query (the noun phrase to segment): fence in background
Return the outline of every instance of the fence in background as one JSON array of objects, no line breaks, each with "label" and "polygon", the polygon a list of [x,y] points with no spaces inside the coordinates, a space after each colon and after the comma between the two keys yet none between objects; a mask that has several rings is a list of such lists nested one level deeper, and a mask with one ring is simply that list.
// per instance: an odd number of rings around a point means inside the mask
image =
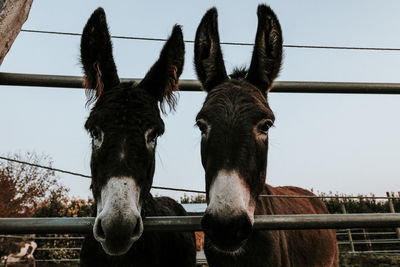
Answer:
[{"label": "fence in background", "polygon": [[[366,214],[324,214],[302,215],[259,215],[255,216],[254,225],[254,229],[259,230],[278,230],[323,229],[360,228],[399,227],[400,227],[400,214],[374,213]],[[93,228],[94,218],[0,218],[0,233],[5,234],[24,234],[65,233],[87,233]],[[180,217],[172,216],[170,217],[151,217],[145,218],[143,222],[145,231],[201,231],[201,216],[188,216]]]},{"label": "fence in background", "polygon": [[[360,253],[400,253],[400,249],[375,250],[374,245],[392,245],[400,244],[400,231],[395,227],[400,227],[400,214],[396,214],[391,200],[393,196],[385,197],[370,197],[374,199],[388,199],[393,214],[329,214],[307,215],[268,215],[256,216],[254,228],[259,229],[283,230],[290,229],[338,229],[337,234],[338,242],[341,247],[348,245],[349,249],[341,249],[341,252]],[[11,234],[34,233],[38,234],[59,233],[86,233],[92,230],[94,218],[0,218],[0,234]],[[400,94],[400,84],[390,83],[350,83],[328,82],[276,82],[272,92],[281,93],[329,93],[352,94]],[[82,88],[82,77],[76,76],[42,75],[30,74],[0,73],[0,85],[47,87]],[[154,217],[144,219],[145,231],[201,231],[200,216],[192,216],[190,217]],[[194,80],[180,80],[180,91],[201,91],[201,86],[199,82]],[[38,251],[53,250],[79,250],[79,247],[64,248],[38,248]],[[318,198],[347,198],[364,199],[369,197],[314,196]],[[366,228],[392,228],[392,231],[371,231]],[[57,237],[45,237],[35,237],[36,240],[57,239]],[[139,79],[121,79],[122,82],[139,82]],[[263,195],[260,197],[268,197],[293,198],[292,196],[273,196]],[[71,261],[80,261],[76,259],[62,259],[56,261],[60,262]],[[205,192],[194,190],[177,189],[177,190],[200,193]],[[295,196],[294,198],[315,198],[313,196]],[[36,262],[55,261],[52,259],[40,259]],[[67,237],[71,239],[80,240],[83,237]],[[368,249],[360,251],[359,246],[364,246]],[[377,236],[389,237],[391,238],[376,238]],[[170,188],[158,188],[160,189],[175,190]],[[342,211],[346,213],[344,205]],[[58,237],[60,240],[66,237]]]},{"label": "fence in background", "polygon": [[[279,81],[274,83],[274,86],[271,92],[282,93],[328,93],[353,94],[400,94],[400,83],[358,83],[336,82],[289,82]],[[82,77],[78,76],[45,75],[33,74],[2,73],[0,71],[0,85],[24,86],[47,87],[78,88],[82,88]],[[201,91],[201,87],[199,82],[195,80],[180,80],[180,91]],[[121,79],[121,82],[139,82],[141,79]]]}]

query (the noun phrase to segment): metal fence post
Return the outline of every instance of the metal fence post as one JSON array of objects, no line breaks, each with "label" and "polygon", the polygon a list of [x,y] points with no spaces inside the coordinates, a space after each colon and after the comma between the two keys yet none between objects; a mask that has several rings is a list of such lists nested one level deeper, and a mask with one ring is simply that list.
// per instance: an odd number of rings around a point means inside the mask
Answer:
[{"label": "metal fence post", "polygon": [[[349,229],[347,229],[348,239],[349,239],[350,247],[352,252],[355,252],[355,249],[352,237],[351,230]],[[347,214],[345,206],[343,202],[341,202],[341,209],[343,214]]]},{"label": "metal fence post", "polygon": [[[389,207],[391,212],[392,213],[396,213],[393,202],[394,196],[395,198],[394,193],[392,193],[392,197],[389,192],[386,192],[386,194],[388,198]],[[396,228],[396,234],[398,239],[400,239],[400,228]]]},{"label": "metal fence post", "polygon": [[[372,247],[371,241],[367,233],[365,228],[362,228],[363,234],[364,239],[366,243],[367,249],[370,251]],[[359,198],[360,204],[363,198],[364,197],[362,197]]]}]

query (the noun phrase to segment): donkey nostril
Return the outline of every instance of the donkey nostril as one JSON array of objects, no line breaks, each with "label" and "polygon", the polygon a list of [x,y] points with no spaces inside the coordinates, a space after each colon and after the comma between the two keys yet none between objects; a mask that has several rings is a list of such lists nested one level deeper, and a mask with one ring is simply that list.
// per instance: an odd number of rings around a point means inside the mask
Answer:
[{"label": "donkey nostril", "polygon": [[208,213],[206,213],[203,217],[201,221],[202,228],[205,234],[212,239],[215,239],[216,235],[219,231],[214,229],[217,228],[219,229],[219,224],[215,217]]},{"label": "donkey nostril", "polygon": [[201,221],[202,229],[208,234],[209,230],[210,232],[212,228],[210,224],[211,224],[210,221],[211,220],[210,217],[211,217],[207,212],[203,217]]},{"label": "donkey nostril", "polygon": [[243,241],[248,238],[252,231],[252,223],[247,215],[234,216],[228,220],[220,220],[222,219],[211,214],[204,214],[202,221],[202,226],[205,233],[212,241],[214,243],[222,247],[226,247],[235,246],[239,244]]},{"label": "donkey nostril", "polygon": [[245,239],[249,237],[247,236],[249,236],[251,232],[251,228],[249,227],[244,227],[240,229],[239,229],[236,235],[237,236],[237,240],[240,241],[244,240]]},{"label": "donkey nostril", "polygon": [[136,222],[135,228],[134,229],[132,235],[134,237],[140,234],[141,230],[142,223],[141,218],[138,218]]},{"label": "donkey nostril", "polygon": [[98,219],[98,221],[96,229],[96,235],[100,238],[105,239],[105,233],[102,226],[102,220],[100,219]]},{"label": "donkey nostril", "polygon": [[206,235],[212,239],[215,239],[215,232],[210,228],[205,231]]},{"label": "donkey nostril", "polygon": [[252,230],[252,225],[248,217],[246,216],[241,216],[240,221],[239,219],[238,226],[236,236],[237,240],[240,241],[244,240],[245,239],[249,236]]}]

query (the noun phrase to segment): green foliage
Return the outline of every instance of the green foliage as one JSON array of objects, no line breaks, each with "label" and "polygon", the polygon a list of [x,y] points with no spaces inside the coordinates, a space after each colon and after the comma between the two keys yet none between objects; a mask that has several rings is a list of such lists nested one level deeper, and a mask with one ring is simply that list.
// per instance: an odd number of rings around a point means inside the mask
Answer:
[{"label": "green foliage", "polygon": [[[347,213],[391,213],[388,200],[382,199],[374,199],[370,197],[376,197],[372,193],[370,196],[362,195],[355,196],[358,198],[341,198],[344,197],[353,197],[353,195],[333,194],[338,198],[327,198],[323,199],[330,213],[342,213],[342,205],[344,205]],[[400,199],[396,198],[393,200],[393,204],[396,211],[400,211]],[[319,194],[320,196],[333,195],[331,192],[329,194],[321,193]]]},{"label": "green foliage", "polygon": [[[86,200],[80,199],[75,199],[69,200],[63,197],[61,198],[57,195],[52,195],[48,201],[42,202],[32,215],[35,217],[90,217],[95,215],[95,208],[94,201],[91,199]],[[45,240],[37,239],[38,247],[43,248],[49,248],[50,250],[42,250],[34,252],[37,259],[75,259],[79,258],[79,250],[76,248],[80,248],[82,243],[82,239],[81,235],[61,234],[57,234],[55,235],[42,235],[45,237],[54,237],[59,239],[49,239]],[[67,248],[69,249],[56,250],[52,250],[55,248]]]},{"label": "green foliage", "polygon": [[33,217],[90,217],[95,216],[96,210],[95,212],[95,207],[93,199],[88,199],[87,201],[82,199],[73,199],[69,200],[68,198],[64,197],[60,197],[57,194],[51,195],[49,199],[41,203],[37,209],[33,212]]}]

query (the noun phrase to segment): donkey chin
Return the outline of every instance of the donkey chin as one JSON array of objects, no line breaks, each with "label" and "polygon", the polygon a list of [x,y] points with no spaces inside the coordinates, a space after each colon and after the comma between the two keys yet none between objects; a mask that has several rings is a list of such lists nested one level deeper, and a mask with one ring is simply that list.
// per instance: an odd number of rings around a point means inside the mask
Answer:
[{"label": "donkey chin", "polygon": [[208,239],[207,246],[221,253],[237,255],[241,253],[246,242],[252,232],[254,221],[254,214],[255,206],[248,187],[240,176],[237,171],[229,171],[221,170],[213,181],[210,187],[209,194],[209,203],[202,221],[202,227]]},{"label": "donkey chin", "polygon": [[143,232],[143,222],[140,214],[141,208],[139,202],[140,191],[132,177],[111,177],[101,191],[101,197],[97,202],[97,215],[93,231],[95,239],[100,242],[105,252],[112,256],[119,256],[127,253],[135,241],[139,239]]},{"label": "donkey chin", "polygon": [[241,242],[240,245],[227,248],[222,248],[218,245],[214,243],[211,241],[207,242],[205,242],[204,247],[212,250],[220,254],[231,256],[237,256],[245,252],[244,246],[246,242],[246,241]]}]

